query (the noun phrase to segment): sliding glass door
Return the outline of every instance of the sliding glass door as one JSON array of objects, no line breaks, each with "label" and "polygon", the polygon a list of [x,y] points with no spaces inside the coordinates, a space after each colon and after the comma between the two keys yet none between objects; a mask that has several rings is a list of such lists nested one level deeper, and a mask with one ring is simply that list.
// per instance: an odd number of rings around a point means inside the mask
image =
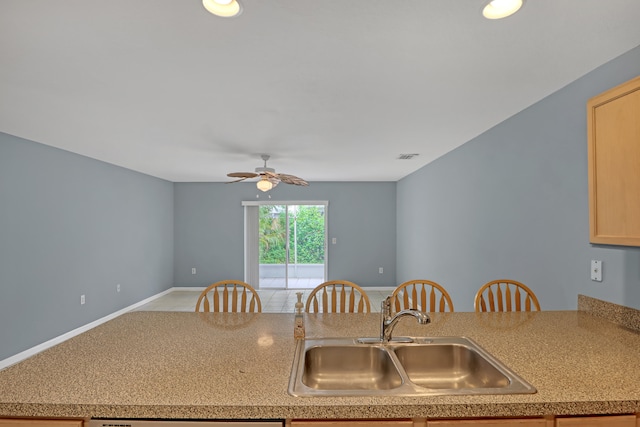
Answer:
[{"label": "sliding glass door", "polygon": [[293,202],[289,204],[261,204],[257,206],[257,230],[257,241],[247,240],[249,252],[257,251],[257,256],[245,257],[246,262],[257,264],[248,266],[250,271],[257,272],[257,277],[253,278],[259,289],[310,289],[325,281],[326,267],[326,241],[327,229],[326,203],[318,202]]}]

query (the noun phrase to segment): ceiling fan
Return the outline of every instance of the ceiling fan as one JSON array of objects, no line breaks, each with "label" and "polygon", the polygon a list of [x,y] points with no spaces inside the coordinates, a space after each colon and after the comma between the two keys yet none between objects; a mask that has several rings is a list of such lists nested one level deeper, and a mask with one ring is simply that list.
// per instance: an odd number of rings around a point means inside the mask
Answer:
[{"label": "ceiling fan", "polygon": [[264,166],[255,168],[255,172],[236,172],[228,173],[227,176],[238,179],[226,183],[232,183],[244,181],[244,180],[259,177],[261,178],[257,183],[257,188],[264,192],[271,190],[274,187],[280,182],[288,184],[303,186],[309,186],[308,182],[301,178],[288,174],[276,173],[275,169],[267,167],[267,162],[271,156],[264,154],[260,156],[264,162]]}]

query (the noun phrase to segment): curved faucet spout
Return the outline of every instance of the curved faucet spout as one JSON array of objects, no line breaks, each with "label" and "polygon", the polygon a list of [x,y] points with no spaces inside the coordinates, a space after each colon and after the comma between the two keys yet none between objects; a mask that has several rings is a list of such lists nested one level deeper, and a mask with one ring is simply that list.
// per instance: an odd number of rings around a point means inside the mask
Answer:
[{"label": "curved faucet spout", "polygon": [[431,320],[428,314],[425,313],[416,309],[406,309],[399,312],[392,317],[390,313],[390,301],[391,297],[388,297],[382,301],[381,310],[381,329],[380,340],[383,342],[389,342],[392,338],[392,333],[395,326],[400,319],[401,318],[407,316],[412,316],[416,318],[419,324],[428,324]]}]

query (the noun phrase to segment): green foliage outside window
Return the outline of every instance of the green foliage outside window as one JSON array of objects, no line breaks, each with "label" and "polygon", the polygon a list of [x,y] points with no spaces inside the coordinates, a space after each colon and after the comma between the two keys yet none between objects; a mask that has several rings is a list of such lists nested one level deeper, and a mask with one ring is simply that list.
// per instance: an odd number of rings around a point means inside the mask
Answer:
[{"label": "green foliage outside window", "polygon": [[[301,205],[289,208],[289,233],[290,255],[289,264],[324,264],[325,230],[324,206],[313,206]],[[286,213],[285,206],[273,205],[260,206],[259,226],[260,264],[284,264],[286,260]],[[297,246],[295,239],[297,235]]]}]

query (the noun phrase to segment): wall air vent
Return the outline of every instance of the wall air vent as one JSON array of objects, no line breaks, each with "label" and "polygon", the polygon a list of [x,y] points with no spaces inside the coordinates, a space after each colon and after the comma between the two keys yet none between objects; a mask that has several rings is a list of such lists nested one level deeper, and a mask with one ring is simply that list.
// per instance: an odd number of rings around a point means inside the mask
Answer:
[{"label": "wall air vent", "polygon": [[417,153],[413,153],[411,154],[400,154],[397,159],[402,160],[409,160],[420,155]]}]

